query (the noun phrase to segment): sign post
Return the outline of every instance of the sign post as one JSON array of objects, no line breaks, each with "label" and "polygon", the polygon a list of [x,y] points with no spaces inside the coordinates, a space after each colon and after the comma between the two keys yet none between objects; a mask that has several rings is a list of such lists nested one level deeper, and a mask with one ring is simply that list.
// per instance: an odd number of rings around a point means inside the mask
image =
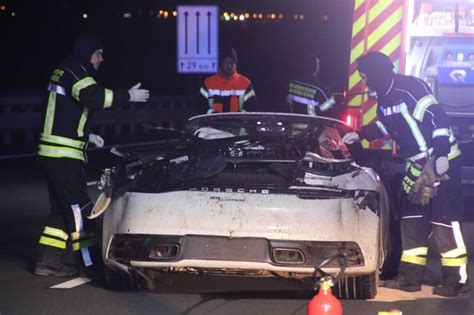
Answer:
[{"label": "sign post", "polygon": [[219,15],[217,5],[208,5],[204,6],[198,5],[182,5],[177,7],[177,73],[213,73],[217,72],[218,66],[218,21]]}]

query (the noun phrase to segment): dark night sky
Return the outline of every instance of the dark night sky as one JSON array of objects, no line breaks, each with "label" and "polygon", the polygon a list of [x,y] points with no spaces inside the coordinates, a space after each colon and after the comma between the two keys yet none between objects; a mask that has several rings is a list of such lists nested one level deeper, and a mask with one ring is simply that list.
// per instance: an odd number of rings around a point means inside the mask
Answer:
[{"label": "dark night sky", "polygon": [[[270,103],[280,97],[278,91],[283,91],[286,83],[290,78],[290,70],[302,51],[315,52],[321,59],[321,78],[336,91],[346,88],[353,0],[261,0],[189,1],[149,1],[139,0],[98,1],[47,0],[38,2],[24,1],[0,0],[0,7],[6,4],[7,11],[0,11],[1,46],[0,91],[41,90],[45,85],[51,70],[70,50],[74,37],[81,32],[96,33],[104,42],[105,60],[98,77],[101,83],[112,88],[127,88],[139,80],[155,94],[166,95],[193,93],[204,76],[200,75],[177,75],[176,70],[176,18],[160,19],[150,16],[150,10],[166,9],[174,10],[177,4],[218,4],[220,11],[280,13],[290,17],[295,13],[305,13],[304,21],[285,20],[260,22],[220,22],[220,45],[236,47],[239,57],[239,71],[251,78],[260,101]],[[122,18],[123,12],[131,12],[134,18],[128,19]],[[90,17],[86,20],[82,18],[82,12],[87,12]],[[11,16],[12,9],[16,12],[16,17]],[[327,21],[320,18],[327,15]]]}]

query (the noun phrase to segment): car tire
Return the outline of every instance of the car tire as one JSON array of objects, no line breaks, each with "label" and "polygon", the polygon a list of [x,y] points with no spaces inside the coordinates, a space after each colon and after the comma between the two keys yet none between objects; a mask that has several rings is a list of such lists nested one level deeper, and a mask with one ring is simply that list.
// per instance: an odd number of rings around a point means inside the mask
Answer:
[{"label": "car tire", "polygon": [[338,298],[345,299],[369,299],[374,298],[377,292],[378,280],[378,273],[373,273],[369,275],[357,276],[348,276],[343,278],[334,288],[333,292]]}]

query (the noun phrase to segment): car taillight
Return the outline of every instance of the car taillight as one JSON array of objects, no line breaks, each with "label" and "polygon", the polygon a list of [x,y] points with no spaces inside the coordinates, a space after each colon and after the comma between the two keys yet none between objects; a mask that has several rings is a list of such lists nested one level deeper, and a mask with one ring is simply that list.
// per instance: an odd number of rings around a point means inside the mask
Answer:
[{"label": "car taillight", "polygon": [[347,114],[346,117],[345,121],[346,125],[347,125],[353,128],[354,127],[353,124],[353,116],[351,114]]}]

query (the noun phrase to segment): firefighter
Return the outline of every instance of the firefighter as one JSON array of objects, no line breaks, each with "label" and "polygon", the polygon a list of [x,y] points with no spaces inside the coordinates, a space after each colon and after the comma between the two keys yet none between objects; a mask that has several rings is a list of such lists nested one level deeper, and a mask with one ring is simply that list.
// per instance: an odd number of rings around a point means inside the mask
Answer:
[{"label": "firefighter", "polygon": [[257,106],[256,96],[250,80],[243,75],[237,72],[237,64],[238,62],[236,50],[232,48],[229,52],[221,54],[222,58],[218,73],[206,78],[203,85],[200,89],[200,93],[202,96],[200,103],[202,108],[208,114],[212,113],[229,112],[255,111]]},{"label": "firefighter", "polygon": [[[402,181],[401,198],[401,219],[402,253],[398,275],[392,280],[385,281],[382,286],[411,292],[420,290],[428,253],[427,240],[431,233],[441,256],[443,284],[434,289],[433,294],[444,296],[454,296],[469,289],[467,281],[467,252],[460,226],[463,210],[461,179],[462,157],[446,115],[427,84],[416,77],[397,74],[393,72],[394,65],[385,54],[378,52],[370,52],[357,59],[359,74],[365,83],[377,96],[377,121],[362,127],[359,133],[352,132],[345,135],[343,141],[348,144],[353,144],[361,139],[365,139],[369,141],[389,135],[399,144],[399,155],[407,160],[406,175]],[[415,202],[412,191],[419,181],[426,178],[424,174],[429,165],[434,169],[436,178],[441,179],[446,173],[450,178],[435,189],[432,185],[423,190],[423,202]]]},{"label": "firefighter", "polygon": [[[100,41],[94,36],[83,35],[76,38],[71,55],[52,71],[47,89],[47,95],[39,139],[38,153],[40,161],[46,172],[51,210],[47,222],[39,239],[38,255],[34,269],[34,274],[42,276],[71,276],[77,274],[79,267],[84,267],[84,271],[92,270],[100,264],[100,256],[95,245],[94,221],[85,219],[92,209],[93,205],[87,193],[84,167],[86,162],[85,150],[88,143],[89,131],[89,118],[91,111],[105,109],[130,102],[145,102],[149,96],[149,90],[140,89],[140,83],[127,90],[111,90],[98,85],[94,77],[103,60],[103,49]],[[89,140],[99,146],[103,145],[103,139],[97,135],[91,135]],[[73,257],[77,261],[73,264],[66,264],[67,260]]]},{"label": "firefighter", "polygon": [[320,68],[320,59],[313,54],[305,54],[298,62],[296,70],[297,79],[291,81],[288,87],[288,93],[286,97],[290,110],[290,112],[310,115],[315,116],[321,115],[328,112],[335,104],[335,98],[329,94],[329,89],[319,80],[318,75]]}]

